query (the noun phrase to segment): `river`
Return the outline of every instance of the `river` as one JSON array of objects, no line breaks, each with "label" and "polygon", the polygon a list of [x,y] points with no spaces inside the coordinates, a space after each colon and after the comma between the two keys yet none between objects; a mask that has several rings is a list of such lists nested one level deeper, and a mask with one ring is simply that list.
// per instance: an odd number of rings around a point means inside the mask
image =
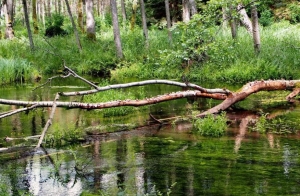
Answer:
[{"label": "river", "polygon": [[[185,195],[189,196],[208,195],[295,195],[300,193],[300,149],[299,134],[295,133],[291,134],[258,133],[242,126],[241,119],[231,122],[224,136],[217,138],[203,137],[191,131],[191,123],[182,123],[160,126],[154,125],[141,127],[127,131],[112,133],[104,136],[90,137],[83,142],[72,144],[63,144],[59,146],[52,146],[48,144],[36,151],[31,151],[32,147],[37,144],[36,140],[21,141],[15,140],[7,142],[0,140],[0,148],[15,147],[23,149],[21,154],[9,153],[0,153],[0,195],[71,195]],[[84,128],[101,124],[122,124],[134,122],[140,125],[149,120],[149,112],[159,118],[163,118],[188,114],[191,106],[186,99],[182,99],[152,106],[131,115],[115,117],[101,117],[101,112],[58,109],[49,132],[56,129],[61,130],[69,130],[75,125]],[[0,120],[0,138],[10,137],[17,138],[40,134],[50,112],[49,109],[38,109],[27,114],[23,113]],[[0,88],[1,98],[27,100],[53,100],[55,92],[87,89],[89,88],[71,80],[61,87],[53,82],[51,89],[45,87],[33,92],[34,84],[15,86],[5,86]],[[290,118],[298,118],[300,114],[300,108],[296,105],[272,108],[273,113],[286,110]],[[165,87],[157,85],[143,89],[150,95],[180,90],[176,87]],[[197,100],[196,103],[204,108],[214,103],[206,100]],[[15,109],[13,106],[0,106],[0,111]]]}]

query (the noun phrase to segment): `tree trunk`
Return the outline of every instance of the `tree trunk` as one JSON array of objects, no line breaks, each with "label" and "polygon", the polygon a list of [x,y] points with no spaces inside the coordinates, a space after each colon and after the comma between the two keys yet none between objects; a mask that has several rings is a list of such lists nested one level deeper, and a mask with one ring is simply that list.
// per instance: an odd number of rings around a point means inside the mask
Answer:
[{"label": "tree trunk", "polygon": [[26,27],[27,29],[29,39],[30,47],[33,52],[34,49],[34,44],[31,31],[29,20],[27,8],[27,4],[26,0],[22,0],[24,13]]},{"label": "tree trunk", "polygon": [[252,24],[250,19],[249,18],[243,5],[241,3],[239,4],[238,4],[237,8],[238,12],[241,16],[240,20],[242,24],[246,29],[248,33],[252,36],[253,30]]},{"label": "tree trunk", "polygon": [[82,0],[78,0],[77,9],[78,16],[77,21],[79,28],[81,31],[82,32],[84,32],[83,17],[83,2]]},{"label": "tree trunk", "polygon": [[197,6],[195,0],[189,0],[190,10],[190,15],[192,16],[198,13],[197,8]]},{"label": "tree trunk", "polygon": [[5,17],[6,24],[5,37],[7,39],[12,39],[14,38],[13,23],[13,0],[4,0],[3,5],[4,5]]},{"label": "tree trunk", "polygon": [[51,17],[51,0],[47,0],[47,17]]},{"label": "tree trunk", "polygon": [[34,30],[34,34],[38,34],[39,32],[37,17],[36,6],[36,0],[32,0],[32,17]]},{"label": "tree trunk", "polygon": [[143,32],[145,39],[145,45],[148,50],[149,44],[148,32],[147,25],[146,16],[145,9],[144,0],[140,0],[141,12],[142,16],[142,20]]},{"label": "tree trunk", "polygon": [[171,22],[170,11],[169,4],[169,0],[165,0],[165,5],[166,15],[167,23],[168,35],[170,43],[172,43],[172,34],[170,28],[171,30]]},{"label": "tree trunk", "polygon": [[[4,7],[1,1],[0,4],[0,15],[1,17],[4,13]],[[0,20],[0,41],[2,38],[2,29],[1,31],[2,27],[1,29],[2,23],[1,22],[3,21]]]},{"label": "tree trunk", "polygon": [[82,46],[81,45],[78,33],[76,26],[76,25],[72,16],[72,13],[69,5],[68,0],[65,0],[68,13],[69,13],[70,20],[72,24],[73,29],[76,41],[78,49],[79,49],[79,53],[82,49]]},{"label": "tree trunk", "polygon": [[95,27],[95,22],[93,14],[93,0],[86,0],[86,16],[87,34],[88,39],[92,40],[96,40]]},{"label": "tree trunk", "polygon": [[127,26],[126,25],[126,19],[127,21],[126,12],[125,4],[124,0],[121,0],[121,5],[122,13],[123,23],[123,27]]},{"label": "tree trunk", "polygon": [[118,18],[117,7],[116,0],[111,0],[111,6],[112,20],[113,26],[114,38],[115,46],[116,44],[117,56],[120,60],[121,59],[123,58],[123,54],[121,40],[120,31],[118,22]]},{"label": "tree trunk", "polygon": [[233,10],[233,6],[231,4],[230,6],[230,10],[229,14],[230,20],[230,25],[232,37],[234,39],[238,38],[237,37],[237,25],[236,20],[232,15]]},{"label": "tree trunk", "polygon": [[260,36],[259,29],[258,16],[257,9],[254,1],[251,6],[251,15],[253,30],[253,35],[254,49],[257,55],[260,51]]},{"label": "tree trunk", "polygon": [[189,4],[189,0],[182,0],[182,21],[186,23],[190,21],[190,13]]}]

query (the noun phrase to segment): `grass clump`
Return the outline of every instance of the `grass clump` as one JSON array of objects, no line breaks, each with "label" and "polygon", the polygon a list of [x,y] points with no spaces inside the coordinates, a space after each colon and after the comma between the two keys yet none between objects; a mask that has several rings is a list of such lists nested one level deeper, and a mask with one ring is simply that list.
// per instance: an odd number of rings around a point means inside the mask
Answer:
[{"label": "grass clump", "polygon": [[210,114],[203,118],[200,118],[194,119],[193,124],[193,130],[197,133],[203,136],[219,137],[223,135],[224,135],[225,132],[227,128],[227,121],[226,114],[227,113],[223,112],[219,115],[215,116],[211,114]]},{"label": "grass clump", "polygon": [[25,81],[33,78],[38,76],[38,75],[37,71],[35,71],[31,64],[25,60],[16,58],[17,59],[1,59],[0,57],[0,84],[7,84],[13,82],[21,82],[21,83]]}]

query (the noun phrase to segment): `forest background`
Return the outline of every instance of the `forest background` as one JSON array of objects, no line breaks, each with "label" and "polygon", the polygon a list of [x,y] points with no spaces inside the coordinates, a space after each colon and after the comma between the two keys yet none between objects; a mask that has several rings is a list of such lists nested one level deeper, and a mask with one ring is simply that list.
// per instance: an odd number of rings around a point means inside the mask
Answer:
[{"label": "forest background", "polygon": [[[179,80],[185,82],[190,81],[228,83],[242,83],[255,80],[266,79],[298,79],[300,74],[299,69],[299,54],[300,44],[299,39],[300,5],[299,1],[287,0],[264,0],[260,1],[240,0],[212,0],[208,1],[180,0],[158,0],[154,1],[144,0],[67,0],[63,1],[55,0],[3,0],[1,4],[0,35],[0,83],[5,84],[18,81],[39,80],[43,75],[63,73],[63,60],[72,69],[81,74],[86,74],[121,82],[129,78],[142,79],[150,79],[155,78]],[[255,42],[254,28],[255,24],[255,16],[252,12],[257,9],[259,42]],[[247,15],[251,16],[248,22],[244,20]]]}]

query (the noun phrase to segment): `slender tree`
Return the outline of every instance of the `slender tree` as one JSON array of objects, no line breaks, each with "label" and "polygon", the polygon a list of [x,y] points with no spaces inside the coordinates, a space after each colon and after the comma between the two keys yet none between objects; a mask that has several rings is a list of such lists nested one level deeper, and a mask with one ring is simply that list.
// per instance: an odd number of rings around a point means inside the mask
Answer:
[{"label": "slender tree", "polygon": [[31,31],[29,20],[27,8],[27,4],[26,0],[22,0],[23,6],[24,15],[26,27],[27,29],[29,41],[31,50],[33,51],[34,49],[34,44]]},{"label": "slender tree", "polygon": [[190,20],[190,11],[189,4],[189,0],[182,0],[182,18],[183,22],[189,22]]},{"label": "slender tree", "polygon": [[238,38],[237,37],[237,27],[236,20],[233,16],[232,14],[233,10],[233,6],[231,5],[228,7],[230,8],[229,15],[230,21],[229,19],[231,31],[232,37],[234,39]]},{"label": "slender tree", "polygon": [[144,0],[140,0],[140,5],[141,9],[142,19],[143,32],[145,39],[145,43],[146,43],[145,45],[147,49],[149,46],[148,30],[147,27],[146,15],[145,10]]},{"label": "slender tree", "polygon": [[[2,3],[0,0],[0,15],[1,17],[4,12],[4,8]],[[0,39],[2,39],[2,32],[1,27],[2,23],[1,25],[1,19],[0,21]]]},{"label": "slender tree", "polygon": [[239,5],[238,3],[237,9],[239,14],[241,15],[240,20],[242,24],[246,29],[251,36],[253,32],[252,24],[250,18],[249,18],[245,9],[243,5],[240,3]]},{"label": "slender tree", "polygon": [[170,28],[171,30],[171,22],[170,11],[169,4],[169,0],[165,0],[165,8],[166,12],[167,26],[169,40],[172,44],[172,34]]},{"label": "slender tree", "polygon": [[118,22],[118,18],[117,7],[116,0],[111,0],[111,6],[112,20],[113,24],[114,40],[116,47],[117,52],[117,56],[120,60],[121,59],[123,58],[123,54],[121,40],[120,31]]},{"label": "slender tree", "polygon": [[13,23],[13,0],[4,0],[3,3],[5,15],[6,27],[5,34],[5,38],[8,39],[12,39],[14,38]]},{"label": "slender tree", "polygon": [[34,34],[38,34],[39,32],[38,24],[36,8],[37,3],[36,0],[32,0],[32,17],[34,30]]},{"label": "slender tree", "polygon": [[253,31],[253,35],[254,49],[257,54],[260,52],[260,37],[259,28],[258,17],[257,8],[254,1],[253,3],[252,1],[251,10],[251,15]]},{"label": "slender tree", "polygon": [[88,0],[84,1],[86,2],[86,21],[87,31],[87,35],[88,39],[92,40],[96,40],[95,27],[95,22],[93,14],[93,0]]},{"label": "slender tree", "polygon": [[122,14],[123,22],[122,20],[123,24],[123,27],[127,26],[126,25],[126,21],[127,19],[126,14],[125,1],[123,0],[121,0],[121,4]]},{"label": "slender tree", "polygon": [[67,9],[72,25],[76,41],[77,45],[77,46],[80,52],[82,50],[82,46],[81,45],[78,33],[74,20],[72,16],[72,14],[69,4],[68,0],[65,0],[66,5]]}]

